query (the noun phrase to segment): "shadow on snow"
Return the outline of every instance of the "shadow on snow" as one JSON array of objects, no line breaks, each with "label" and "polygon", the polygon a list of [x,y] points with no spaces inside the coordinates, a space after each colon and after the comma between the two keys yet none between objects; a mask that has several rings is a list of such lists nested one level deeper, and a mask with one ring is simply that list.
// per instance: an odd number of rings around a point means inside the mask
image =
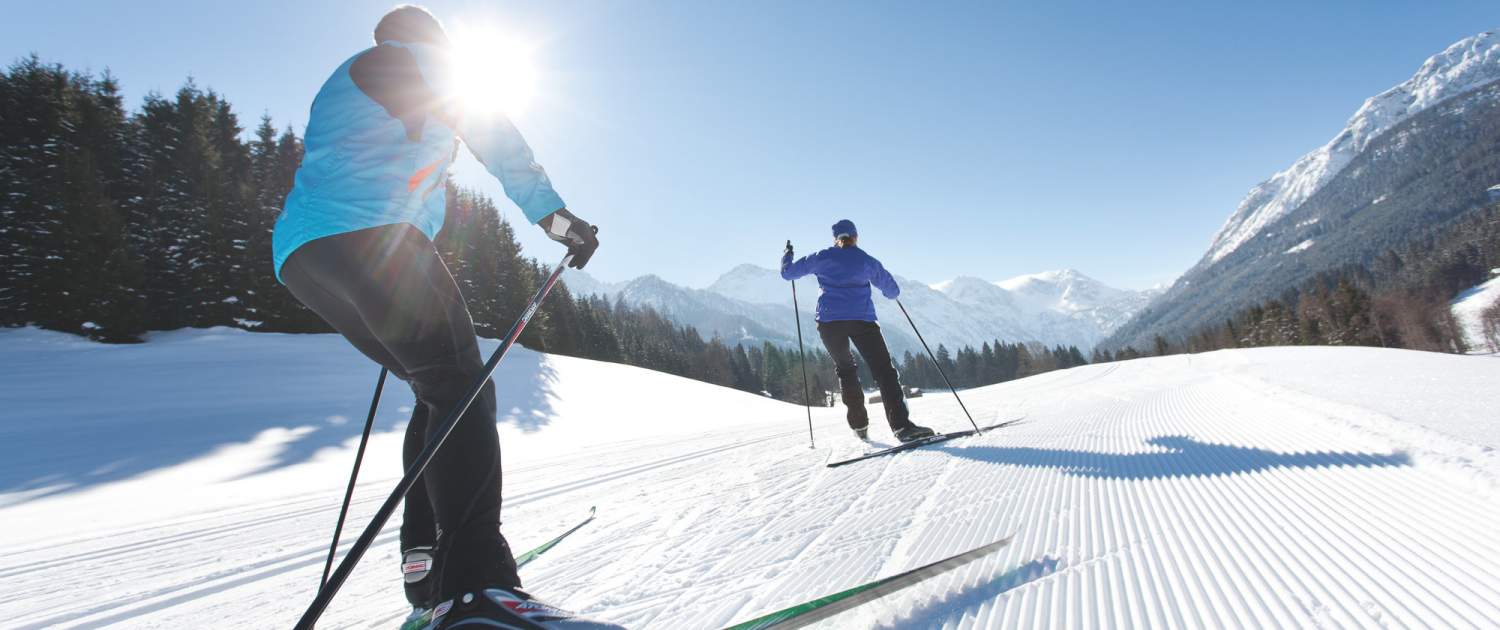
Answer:
[{"label": "shadow on snow", "polygon": [[1113,479],[1151,479],[1226,475],[1278,468],[1385,467],[1410,466],[1412,461],[1407,453],[1398,451],[1387,454],[1333,451],[1284,453],[1258,448],[1201,442],[1190,436],[1157,436],[1146,442],[1157,449],[1149,452],[1121,454],[1075,450],[1016,447],[941,445],[936,447],[954,456],[991,463],[1060,470],[1072,475]]},{"label": "shadow on snow", "polygon": [[[16,391],[26,391],[32,403],[21,416],[0,426],[0,493],[21,493],[7,498],[6,503],[21,503],[133,477],[181,464],[221,449],[268,438],[274,441],[250,470],[226,471],[230,478],[246,477],[310,460],[320,449],[354,445],[360,437],[379,368],[372,363],[351,362],[349,356],[311,357],[304,364],[279,366],[252,374],[219,372],[225,363],[174,366],[171,373],[140,369],[124,361],[114,366],[112,354],[104,352],[86,358],[111,377],[103,382],[69,382],[66,363],[56,369],[46,366],[36,374],[13,374]],[[551,401],[556,373],[536,352],[514,352],[496,372],[498,420],[529,432],[542,429],[554,415]],[[408,385],[388,376],[372,433],[404,432],[414,403]],[[486,354],[494,348],[493,341],[481,340]],[[212,378],[193,376],[207,370],[217,372]],[[396,468],[399,464],[373,461],[378,466]],[[79,402],[80,397],[105,403]],[[122,401],[117,408],[106,401]]]}]

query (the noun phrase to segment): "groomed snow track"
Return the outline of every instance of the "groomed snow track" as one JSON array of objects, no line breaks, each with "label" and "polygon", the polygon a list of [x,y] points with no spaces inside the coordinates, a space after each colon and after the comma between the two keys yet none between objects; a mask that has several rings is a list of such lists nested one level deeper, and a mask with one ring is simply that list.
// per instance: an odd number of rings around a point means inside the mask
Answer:
[{"label": "groomed snow track", "polygon": [[[981,423],[1025,413],[1025,422],[988,434],[831,470],[824,462],[860,451],[834,409],[816,415],[820,449],[808,449],[799,409],[652,375],[664,398],[690,391],[695,405],[741,405],[786,416],[720,427],[700,415],[701,431],[670,431],[625,442],[552,447],[506,467],[506,529],[518,549],[545,540],[597,504],[600,518],[527,568],[523,576],[534,590],[572,608],[641,628],[714,628],[934,560],[1013,532],[1016,542],[994,555],[909,591],[836,617],[826,627],[979,628],[1080,627],[1494,627],[1500,619],[1500,516],[1493,436],[1443,430],[1494,414],[1496,394],[1469,384],[1500,382],[1500,360],[1391,351],[1314,348],[1224,352],[1083,367],[964,393]],[[0,507],[7,552],[0,560],[0,615],[9,627],[289,627],[312,594],[342,482],[334,473],[353,447],[346,443],[312,461],[203,483],[214,509],[180,506],[161,518],[93,509],[150,493],[170,469],[39,498],[10,493]],[[405,611],[397,583],[394,522],[326,615],[322,628],[394,628]],[[395,478],[393,465],[367,472],[350,522],[363,523]],[[950,396],[913,400],[916,417],[942,430],[966,425]],[[548,359],[561,397],[571,381],[631,370],[575,360]],[[637,421],[686,410],[647,402],[613,403]],[[394,457],[395,430],[369,456]],[[559,407],[553,427],[588,422]],[[1400,372],[1450,371],[1454,378],[1410,378]],[[1330,375],[1325,383],[1293,379],[1299,371]],[[64,532],[50,532],[41,524],[70,516]],[[508,457],[527,437],[506,435]],[[1362,397],[1361,381],[1382,384]]]}]

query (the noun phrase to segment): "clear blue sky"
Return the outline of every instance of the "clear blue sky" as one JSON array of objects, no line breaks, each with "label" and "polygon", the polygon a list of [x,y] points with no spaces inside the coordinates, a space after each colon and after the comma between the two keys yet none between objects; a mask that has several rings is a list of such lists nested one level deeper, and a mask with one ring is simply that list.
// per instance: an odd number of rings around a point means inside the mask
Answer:
[{"label": "clear blue sky", "polygon": [[[652,272],[672,281],[701,287],[738,262],[773,266],[787,237],[807,251],[828,241],[828,225],[845,216],[860,224],[863,244],[896,273],[931,283],[962,274],[994,279],[1070,266],[1114,285],[1139,288],[1171,279],[1198,260],[1212,236],[1249,188],[1332,137],[1363,100],[1409,77],[1425,58],[1462,38],[1500,25],[1494,2],[977,2],[623,2],[434,0],[427,5],[449,25],[484,21],[539,42],[537,99],[518,123],[574,212],[600,225],[603,246],[588,270],[610,281]],[[248,129],[263,112],[301,132],[312,97],[333,67],[369,43],[369,32],[390,1],[300,2],[6,2],[0,28],[0,57],[11,61],[31,51],[75,69],[113,70],[135,109],[146,91],[174,92],[189,75],[230,98]],[[532,226],[519,227],[527,250],[550,260],[557,249]],[[456,170],[460,182],[499,194],[498,186],[472,163]],[[506,215],[521,224],[520,214],[505,202]]]}]

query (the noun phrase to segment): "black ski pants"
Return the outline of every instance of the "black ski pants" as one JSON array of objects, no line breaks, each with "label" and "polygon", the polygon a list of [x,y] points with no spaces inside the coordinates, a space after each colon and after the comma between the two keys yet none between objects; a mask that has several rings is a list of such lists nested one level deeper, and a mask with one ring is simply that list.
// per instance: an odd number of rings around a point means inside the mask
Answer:
[{"label": "black ski pants", "polygon": [[[410,385],[417,400],[405,437],[403,464],[408,467],[484,368],[470,315],[455,282],[428,237],[412,226],[398,223],[314,240],[297,249],[282,266],[282,280],[295,297],[325,320],[361,352]],[[438,601],[484,586],[520,586],[514,557],[499,529],[501,498],[501,464],[497,430],[495,390],[491,380],[465,414],[406,499],[401,534],[402,549],[436,545],[435,572]]]},{"label": "black ski pants", "polygon": [[911,424],[899,377],[877,322],[857,320],[818,322],[818,331],[825,347],[834,362],[850,427],[854,429],[868,428],[868,420],[863,389],[859,381],[858,365],[850,348],[851,341],[868,366],[879,387],[888,422],[893,432]]}]

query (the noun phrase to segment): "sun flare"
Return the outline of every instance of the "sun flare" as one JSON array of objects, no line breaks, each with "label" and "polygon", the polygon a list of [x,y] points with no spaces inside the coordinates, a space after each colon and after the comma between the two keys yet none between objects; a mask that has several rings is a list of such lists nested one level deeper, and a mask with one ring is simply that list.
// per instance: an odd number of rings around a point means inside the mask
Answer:
[{"label": "sun flare", "polygon": [[533,61],[533,48],[525,42],[494,29],[478,29],[456,32],[453,37],[455,70],[465,110],[471,114],[488,114],[501,113],[512,118],[520,117],[525,113],[535,94],[537,74]]}]

